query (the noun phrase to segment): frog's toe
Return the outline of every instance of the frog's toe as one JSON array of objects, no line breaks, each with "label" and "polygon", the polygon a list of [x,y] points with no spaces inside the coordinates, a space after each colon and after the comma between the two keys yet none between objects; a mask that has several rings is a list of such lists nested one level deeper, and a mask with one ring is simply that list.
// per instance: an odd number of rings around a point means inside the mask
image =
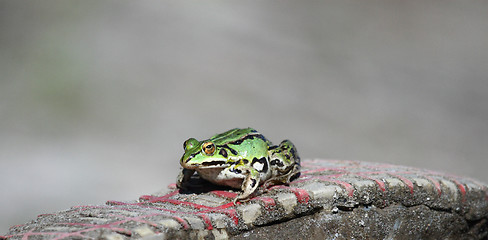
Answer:
[{"label": "frog's toe", "polygon": [[236,197],[233,201],[234,205],[237,205],[237,202],[244,203],[249,201],[250,199],[251,198],[247,197],[242,198],[241,196]]},{"label": "frog's toe", "polygon": [[235,198],[234,197],[233,204],[236,205],[238,204],[238,202],[242,202],[242,199],[239,198],[239,196]]},{"label": "frog's toe", "polygon": [[238,201],[241,202],[246,202],[250,200],[252,193],[248,193],[244,192],[243,193],[239,195],[234,199],[234,203]]}]

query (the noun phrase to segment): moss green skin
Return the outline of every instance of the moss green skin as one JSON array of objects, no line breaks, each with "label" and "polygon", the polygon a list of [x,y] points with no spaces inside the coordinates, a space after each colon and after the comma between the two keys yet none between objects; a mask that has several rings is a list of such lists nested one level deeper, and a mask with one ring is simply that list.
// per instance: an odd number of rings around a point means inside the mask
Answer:
[{"label": "moss green skin", "polygon": [[288,140],[284,140],[278,146],[274,145],[261,134],[251,128],[240,129],[236,128],[214,136],[208,139],[201,141],[191,138],[184,142],[184,146],[185,152],[181,159],[180,163],[183,168],[177,179],[177,187],[183,188],[195,171],[203,178],[215,184],[229,186],[244,191],[234,199],[234,202],[246,200],[256,191],[259,185],[263,185],[265,189],[272,185],[289,183],[291,179],[299,174],[300,168],[300,160],[295,146]]}]

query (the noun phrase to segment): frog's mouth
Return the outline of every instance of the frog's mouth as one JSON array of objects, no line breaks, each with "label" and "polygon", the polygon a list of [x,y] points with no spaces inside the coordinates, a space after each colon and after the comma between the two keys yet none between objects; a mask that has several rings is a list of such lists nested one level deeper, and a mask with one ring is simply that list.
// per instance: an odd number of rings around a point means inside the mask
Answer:
[{"label": "frog's mouth", "polygon": [[211,166],[222,165],[226,164],[226,161],[222,161],[214,160],[216,161],[204,162],[200,165],[205,166]]},{"label": "frog's mouth", "polygon": [[194,169],[198,169],[217,168],[224,168],[229,166],[229,165],[226,161],[222,161],[216,160],[215,161],[211,161],[200,163],[199,163],[188,165],[184,168]]},{"label": "frog's mouth", "polygon": [[201,165],[202,168],[218,168],[225,167],[229,166],[226,161],[222,161],[214,160],[216,161],[204,162]]}]

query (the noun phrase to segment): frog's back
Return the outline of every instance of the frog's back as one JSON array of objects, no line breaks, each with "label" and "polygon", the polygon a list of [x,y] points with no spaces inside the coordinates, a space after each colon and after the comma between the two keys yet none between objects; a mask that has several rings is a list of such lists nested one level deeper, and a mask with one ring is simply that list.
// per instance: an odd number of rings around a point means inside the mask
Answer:
[{"label": "frog's back", "polygon": [[240,140],[245,137],[250,135],[257,136],[264,139],[264,137],[254,129],[252,128],[245,128],[241,129],[239,128],[235,128],[220,134],[215,135],[209,139],[217,145],[219,145],[223,144]]}]

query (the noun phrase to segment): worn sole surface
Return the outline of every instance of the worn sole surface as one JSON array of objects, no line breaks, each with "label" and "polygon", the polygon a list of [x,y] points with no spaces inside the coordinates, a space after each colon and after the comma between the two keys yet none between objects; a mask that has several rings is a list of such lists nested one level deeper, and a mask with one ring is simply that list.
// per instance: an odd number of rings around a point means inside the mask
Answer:
[{"label": "worn sole surface", "polygon": [[37,219],[26,224],[12,227],[8,233],[0,238],[15,239],[60,239],[83,238],[106,239],[186,239],[190,238],[211,239],[243,238],[260,239],[351,239],[486,239],[488,235],[488,195],[486,185],[471,179],[433,171],[395,165],[353,161],[328,160],[303,160],[301,176],[287,186],[281,185],[271,187],[250,200],[236,205],[231,202],[239,192],[206,184],[205,187],[181,191],[172,186],[159,193],[141,196],[137,201],[130,202],[108,201],[106,205],[78,206],[57,213],[40,215]]}]

